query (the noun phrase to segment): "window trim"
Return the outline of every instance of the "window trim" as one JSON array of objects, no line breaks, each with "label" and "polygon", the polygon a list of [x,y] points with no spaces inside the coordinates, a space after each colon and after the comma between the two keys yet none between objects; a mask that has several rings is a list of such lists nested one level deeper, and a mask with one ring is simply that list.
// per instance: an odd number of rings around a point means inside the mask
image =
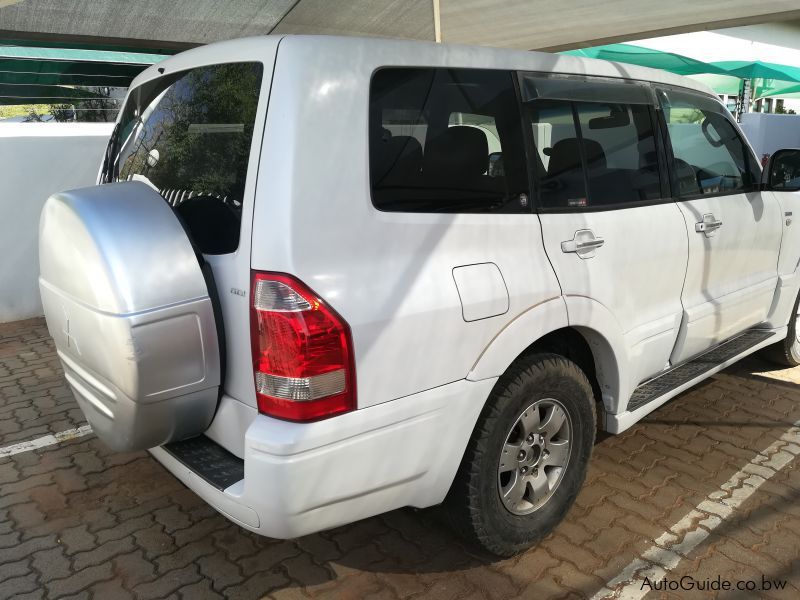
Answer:
[{"label": "window trim", "polygon": [[670,193],[674,202],[692,201],[701,199],[750,194],[760,192],[762,188],[760,183],[763,170],[759,169],[759,173],[750,173],[753,180],[751,189],[727,191],[705,194],[701,193],[682,196],[676,194],[677,189],[675,163],[675,159],[666,119],[658,95],[659,91],[674,91],[716,101],[725,111],[720,114],[733,126],[734,131],[743,147],[743,151],[749,153],[753,164],[761,166],[749,142],[731,116],[727,108],[716,96],[677,86],[658,84],[653,87],[656,104],[656,110],[664,140],[664,149],[667,162],[667,167],[669,178]]},{"label": "window trim", "polygon": [[527,211],[519,214],[535,214],[537,211],[539,187],[537,183],[537,179],[530,153],[530,149],[534,149],[532,131],[526,125],[526,120],[524,112],[524,104],[522,98],[521,79],[517,70],[511,70],[512,84],[514,91],[515,99],[517,106],[517,113],[522,134],[522,157],[525,163],[525,172],[527,176],[527,192],[528,202]]},{"label": "window trim", "polygon": [[[540,97],[524,100],[524,93],[523,86],[525,78],[540,79],[548,79],[589,83],[606,84],[614,86],[634,86],[642,89],[649,98],[647,102],[635,102],[629,101],[629,104],[651,104],[656,100],[652,90],[654,83],[650,81],[624,77],[612,77],[600,75],[532,71],[515,69],[520,90],[520,98],[523,103],[538,99],[547,100],[556,100],[576,102],[588,102],[592,100],[551,96]],[[599,98],[599,102],[621,103],[621,100]]]}]

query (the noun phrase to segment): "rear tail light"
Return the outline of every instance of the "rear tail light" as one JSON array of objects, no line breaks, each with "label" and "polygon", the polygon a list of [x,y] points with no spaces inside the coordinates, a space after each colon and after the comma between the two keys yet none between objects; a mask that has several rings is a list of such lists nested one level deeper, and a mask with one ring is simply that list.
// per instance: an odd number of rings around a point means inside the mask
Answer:
[{"label": "rear tail light", "polygon": [[251,336],[256,394],[259,412],[275,417],[296,421],[318,420],[354,409],[356,404],[353,351],[350,330],[346,322],[314,292],[299,280],[289,275],[274,273],[254,272],[251,290]]}]

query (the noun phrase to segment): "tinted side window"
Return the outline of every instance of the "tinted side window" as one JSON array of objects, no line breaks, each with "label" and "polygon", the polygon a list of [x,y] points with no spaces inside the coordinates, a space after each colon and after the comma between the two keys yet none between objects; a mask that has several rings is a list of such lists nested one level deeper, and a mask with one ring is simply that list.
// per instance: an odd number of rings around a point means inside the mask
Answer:
[{"label": "tinted side window", "polygon": [[673,173],[676,195],[682,197],[724,193],[751,191],[758,180],[759,169],[750,151],[725,113],[724,107],[710,98],[680,91],[667,90],[659,93],[661,104],[669,135],[673,156]]},{"label": "tinted side window", "polygon": [[651,115],[649,106],[641,104],[613,104],[580,102],[575,104],[584,148],[589,184],[589,197],[592,206],[609,205],[655,200],[661,198],[661,189],[658,159]]},{"label": "tinted side window", "polygon": [[527,103],[527,111],[531,121],[536,152],[534,170],[538,173],[540,205],[545,208],[568,208],[619,205],[659,199],[661,195],[657,152],[650,109],[648,105],[595,102],[571,102],[563,100],[532,100]]},{"label": "tinted side window", "polygon": [[587,207],[586,183],[572,105],[571,102],[552,100],[539,100],[528,103],[527,110],[531,122],[532,136],[536,150],[534,169],[537,175],[540,206],[545,207]]},{"label": "tinted side window", "polygon": [[373,204],[381,210],[415,212],[525,212],[529,210],[526,199],[519,196],[528,191],[519,114],[511,73],[504,71],[453,69],[389,68],[378,71],[373,77],[370,93],[370,177]]},{"label": "tinted side window", "polygon": [[261,63],[236,63],[198,68],[148,82],[132,92],[121,117],[118,139],[119,151],[115,180],[142,180],[155,187],[183,219],[194,241],[202,252],[215,254],[235,251],[238,246],[243,196],[262,73]]}]

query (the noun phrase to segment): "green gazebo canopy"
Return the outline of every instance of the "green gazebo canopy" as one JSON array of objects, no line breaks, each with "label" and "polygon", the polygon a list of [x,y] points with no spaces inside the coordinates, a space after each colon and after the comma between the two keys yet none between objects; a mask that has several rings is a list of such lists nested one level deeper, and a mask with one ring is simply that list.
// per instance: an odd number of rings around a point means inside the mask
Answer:
[{"label": "green gazebo canopy", "polygon": [[800,84],[787,85],[779,85],[765,91],[762,95],[762,97],[772,97],[776,96],[786,98],[790,98],[795,99],[800,98]]},{"label": "green gazebo canopy", "polygon": [[665,52],[629,44],[610,44],[602,46],[562,52],[562,54],[600,59],[655,68],[682,75],[692,75],[720,94],[739,95],[741,80],[745,79],[753,81],[752,94],[754,99],[771,96],[792,97],[800,97],[800,67],[759,61],[731,61],[705,62],[670,52]]},{"label": "green gazebo canopy", "polygon": [[682,75],[686,75],[702,73],[714,73],[724,75],[730,74],[723,68],[707,63],[674,53],[660,51],[629,44],[609,44],[607,45],[577,50],[564,51],[562,54],[607,60],[660,69]]},{"label": "green gazebo canopy", "polygon": [[800,82],[800,68],[786,65],[756,61],[722,61],[710,63],[713,65],[722,69],[731,75],[744,79],[754,79],[775,80],[793,82]]},{"label": "green gazebo canopy", "polygon": [[709,74],[702,74],[692,75],[691,79],[698,81],[714,90],[718,94],[723,94],[732,96],[736,96],[740,93],[742,80],[737,77],[729,75]]}]

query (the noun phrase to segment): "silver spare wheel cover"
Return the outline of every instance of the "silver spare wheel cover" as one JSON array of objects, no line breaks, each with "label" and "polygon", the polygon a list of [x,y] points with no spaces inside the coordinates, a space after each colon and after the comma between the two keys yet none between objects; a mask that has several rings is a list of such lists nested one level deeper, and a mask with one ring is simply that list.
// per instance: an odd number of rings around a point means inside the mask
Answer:
[{"label": "silver spare wheel cover", "polygon": [[158,193],[142,182],[125,182],[84,188],[55,194],[45,202],[40,222],[40,289],[47,324],[72,391],[97,436],[116,450],[145,449],[201,433],[208,427],[216,409],[220,382],[220,357],[214,313],[206,282],[191,243],[172,209]]}]

